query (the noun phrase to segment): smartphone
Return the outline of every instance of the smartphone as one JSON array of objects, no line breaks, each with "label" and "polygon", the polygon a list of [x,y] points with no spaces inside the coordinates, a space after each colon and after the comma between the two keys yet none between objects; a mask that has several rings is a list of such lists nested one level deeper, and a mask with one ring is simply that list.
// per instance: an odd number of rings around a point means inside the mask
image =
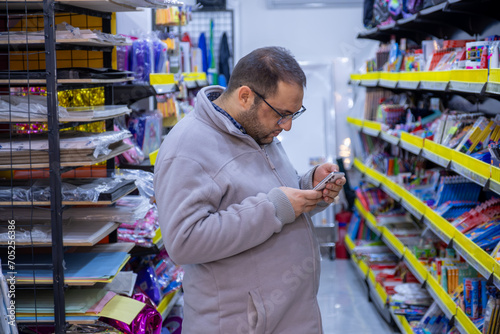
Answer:
[{"label": "smartphone", "polygon": [[342,172],[332,172],[320,182],[318,183],[316,187],[313,188],[313,190],[323,190],[326,186],[327,183],[336,181],[338,179],[342,178],[345,174]]}]

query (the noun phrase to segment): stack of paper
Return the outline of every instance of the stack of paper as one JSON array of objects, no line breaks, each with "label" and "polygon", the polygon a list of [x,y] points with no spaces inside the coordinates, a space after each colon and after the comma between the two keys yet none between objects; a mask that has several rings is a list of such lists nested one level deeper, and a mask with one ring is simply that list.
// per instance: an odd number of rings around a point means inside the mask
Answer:
[{"label": "stack of paper", "polygon": [[[65,284],[80,285],[91,285],[100,282],[111,282],[113,278],[125,265],[130,258],[129,254],[125,252],[108,252],[104,253],[91,252],[87,253],[66,253],[64,256],[64,269]],[[51,254],[37,254],[33,262],[31,255],[25,256],[20,254],[16,257],[17,271],[16,279],[18,284],[23,284],[32,283],[34,279],[36,283],[44,284],[53,282],[53,272],[51,268],[43,269],[36,268],[36,264],[48,264],[52,263],[52,259]],[[29,265],[35,264],[35,270]]]}]

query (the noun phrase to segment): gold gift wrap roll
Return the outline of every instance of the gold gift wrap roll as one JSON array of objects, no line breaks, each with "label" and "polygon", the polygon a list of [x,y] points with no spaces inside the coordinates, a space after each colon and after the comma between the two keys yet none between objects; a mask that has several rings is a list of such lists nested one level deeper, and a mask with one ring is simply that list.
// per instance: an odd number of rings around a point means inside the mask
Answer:
[{"label": "gold gift wrap roll", "polygon": [[58,95],[59,105],[63,107],[73,107],[96,106],[100,106],[105,104],[105,98],[104,87],[97,87],[95,88],[87,88],[74,90],[60,91],[59,90]]}]

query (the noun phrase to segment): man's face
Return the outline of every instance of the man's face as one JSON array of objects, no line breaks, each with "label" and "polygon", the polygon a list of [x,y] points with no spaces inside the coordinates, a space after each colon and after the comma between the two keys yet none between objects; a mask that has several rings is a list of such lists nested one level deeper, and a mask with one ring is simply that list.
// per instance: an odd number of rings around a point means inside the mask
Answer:
[{"label": "man's face", "polygon": [[[282,130],[289,131],[292,126],[292,120],[285,121],[281,124],[277,124],[281,117],[267,105],[260,97],[254,93],[254,104],[250,109],[240,114],[239,122],[247,132],[259,145],[263,145],[272,143],[274,137],[278,136]],[[287,115],[292,114],[301,109],[303,97],[303,88],[298,85],[279,82],[277,93],[273,96],[267,96],[266,92],[262,92],[258,91],[274,109],[283,115]]]}]

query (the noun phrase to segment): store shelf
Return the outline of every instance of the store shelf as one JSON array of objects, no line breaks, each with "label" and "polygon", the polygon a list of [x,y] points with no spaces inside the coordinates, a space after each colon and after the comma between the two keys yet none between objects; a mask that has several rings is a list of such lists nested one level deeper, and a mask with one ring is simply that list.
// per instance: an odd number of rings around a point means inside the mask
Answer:
[{"label": "store shelf", "polygon": [[[58,50],[71,49],[80,49],[91,50],[112,51],[113,47],[131,45],[131,43],[113,43],[101,41],[94,39],[87,39],[82,38],[78,39],[56,39],[56,47]],[[0,41],[0,49],[4,49],[9,47],[18,50],[23,50],[27,48],[32,51],[45,48],[45,39],[23,39],[15,38],[17,39],[3,40]]]},{"label": "store shelf", "polygon": [[[430,294],[450,320],[454,315],[458,326],[462,334],[477,333],[481,333],[468,317],[464,314],[462,310],[458,308],[452,299],[435,279],[427,270],[425,266],[417,259],[413,253],[402,244],[400,240],[395,237],[387,228],[379,226],[369,222],[368,227],[374,231],[382,230],[382,240],[398,257],[403,258],[405,263],[414,276],[423,284],[425,285]],[[373,215],[365,210],[356,199],[356,209],[368,222],[373,221],[377,222],[375,217],[369,217]],[[403,328],[403,324],[398,322],[402,319],[394,319],[400,329]],[[370,269],[366,276],[368,282],[372,281],[370,277]],[[348,236],[346,236],[345,243],[353,243]],[[372,282],[370,288],[376,289],[377,285]],[[409,328],[409,324],[405,326],[406,330]],[[396,315],[392,311],[393,319]],[[464,316],[458,316],[461,312]]]},{"label": "store shelf", "polygon": [[423,147],[424,140],[423,139],[408,133],[404,132],[402,134],[401,132],[400,146],[404,149],[413,153],[416,155],[419,155]]},{"label": "store shelf", "polygon": [[391,307],[390,310],[391,315],[395,322],[401,333],[406,334],[414,334],[413,330],[405,316],[401,315],[396,315],[394,312],[397,307]]},{"label": "store shelf", "polygon": [[[68,116],[63,116],[59,117],[59,123],[79,123],[92,122],[103,121],[113,119],[117,117],[129,114],[131,110],[127,108],[123,110],[118,110],[118,112],[108,116],[92,116],[92,110],[89,110],[89,116],[82,115],[82,112],[78,112],[79,116],[73,116],[70,111]],[[34,116],[26,117],[5,117],[4,115],[0,115],[0,123],[47,123],[48,121],[47,117],[32,117]]]},{"label": "store shelf", "polygon": [[[125,144],[121,144],[116,148],[111,151],[111,153],[97,158],[91,157],[84,161],[69,161],[61,162],[60,165],[62,167],[71,167],[90,166],[102,162],[106,161],[122,154],[132,148],[133,146]],[[8,164],[0,164],[0,170],[21,169],[50,168],[49,162],[36,162],[37,158],[38,159],[48,160],[44,157],[38,156],[33,158],[32,163],[25,163],[13,164],[8,161],[4,161]]]},{"label": "store shelf", "polygon": [[372,72],[364,74],[352,74],[349,83],[367,87],[379,87],[391,89],[444,92],[447,91],[477,95],[487,92],[494,96],[500,94],[500,75],[494,71],[489,74],[487,69],[481,69],[471,70],[457,70],[417,72]]},{"label": "store shelf", "polygon": [[453,91],[466,92],[480,94],[485,87],[488,80],[488,69],[479,69],[473,70],[451,70],[450,84],[449,88]]},{"label": "store shelf", "polygon": [[[118,228],[121,223],[107,222],[109,223],[94,222],[90,223],[79,221],[81,222],[72,222],[64,227],[63,234],[63,246],[67,247],[76,246],[93,246]],[[46,241],[39,241],[35,236],[29,241],[23,241],[18,237],[16,241],[16,246],[51,246],[52,242],[48,240]],[[0,241],[0,245],[8,245],[8,240]],[[20,226],[21,221],[17,222]]]},{"label": "store shelf", "polygon": [[[401,204],[413,215],[417,218],[423,218],[424,223],[439,237],[448,244],[453,240],[453,246],[468,263],[481,273],[484,277],[488,278],[493,274],[500,273],[500,264],[491,256],[483,250],[430,208],[404,188],[399,185],[397,191],[385,192],[395,200],[401,200]],[[359,160],[355,161],[355,167],[359,170],[363,170],[366,175],[376,175],[378,172],[362,164]],[[361,210],[361,214],[366,216],[367,221],[371,222],[376,221],[375,218],[368,219],[371,214]],[[399,193],[399,197],[393,194]],[[384,229],[381,234],[384,235],[385,231]],[[381,188],[385,191],[384,187]],[[372,223],[371,225],[377,225]]]},{"label": "store shelf", "polygon": [[[72,6],[84,9],[101,12],[113,12],[136,11],[138,6],[137,7],[128,5],[119,1],[107,0],[64,0],[57,2],[67,6]],[[14,11],[18,10],[41,11],[43,8],[43,4],[41,0],[6,0],[0,6],[0,10],[5,10]]]},{"label": "store shelf", "polygon": [[355,128],[359,130],[362,129],[364,121],[364,120],[351,117],[347,117],[347,122],[351,125],[355,127]]},{"label": "store shelf", "polygon": [[[34,323],[32,324],[41,323],[46,323],[44,324],[54,323],[54,316],[47,316],[37,315],[35,316],[25,315],[21,313],[16,313],[16,323],[21,324],[27,324]],[[74,316],[66,315],[65,319],[68,324],[81,325],[93,325],[97,323],[99,316]]]},{"label": "store shelf", "polygon": [[483,162],[457,151],[453,151],[453,154],[450,169],[474,182],[482,186],[485,186],[491,174],[491,169],[489,164]]},{"label": "store shelf", "polygon": [[402,329],[402,333],[413,333],[408,322],[404,316],[395,315],[392,308],[388,306],[389,297],[381,284],[376,281],[374,272],[370,269],[366,263],[359,259],[353,254],[354,244],[351,238],[346,234],[344,241],[347,246],[347,250],[351,255],[351,260],[354,265],[359,276],[367,285],[369,295],[381,314],[387,322],[390,322],[391,317],[395,321],[399,328]]},{"label": "store shelf", "polygon": [[[107,279],[71,279],[65,278],[64,284],[68,286],[79,286],[86,287],[93,286],[99,283],[108,284],[106,283],[111,283],[114,279],[116,275]],[[18,277],[16,279],[16,284],[23,285],[32,285],[36,284],[37,285],[48,284],[53,285],[53,279],[33,279],[33,277],[26,279]],[[121,266],[117,273],[121,271],[125,266],[130,258],[130,255],[125,262]]]},{"label": "store shelf", "polygon": [[398,39],[404,37],[412,40],[418,43],[422,40],[434,37],[443,39],[458,33],[464,33],[472,36],[482,33],[492,22],[496,22],[499,19],[494,10],[495,1],[483,1],[481,6],[477,6],[474,1],[462,0],[448,0],[436,5],[426,8],[411,16],[386,25],[364,31],[358,34],[358,38],[372,39],[388,43],[393,35]]},{"label": "store shelf", "polygon": [[346,235],[345,238],[345,244],[347,248],[347,251],[351,254],[355,246],[354,242],[353,241],[349,236],[350,235]]},{"label": "store shelf", "polygon": [[[489,183],[489,189],[500,195],[500,168],[496,168],[498,172],[495,177],[492,176],[496,167],[476,159],[470,156],[436,143],[432,141],[423,139],[404,132],[401,134],[401,138],[398,142],[395,137],[381,131],[380,138],[392,144],[397,144],[404,149],[417,155],[421,154],[425,158],[445,168],[448,168],[474,182],[484,187]],[[367,134],[371,134],[374,122],[351,118],[349,124],[362,124],[361,127],[357,127],[360,132]],[[370,122],[370,130],[366,131],[364,126],[365,122]],[[376,180],[374,184],[378,185],[381,183]]]},{"label": "store shelf", "polygon": [[382,236],[383,228],[378,226],[378,224],[376,218],[362,206],[361,202],[357,199],[356,199],[354,204],[356,208],[360,215],[364,218],[367,223],[368,227],[378,236],[380,237]]},{"label": "store shelf", "polygon": [[[137,189],[133,186],[128,189],[124,194],[113,200],[95,201],[97,202],[87,201],[67,201],[63,200],[61,205],[69,205],[73,206],[78,205],[78,206],[83,205],[90,205],[94,206],[95,205],[100,206],[109,205],[113,204],[121,198],[131,193]],[[10,206],[49,206],[51,205],[50,201],[35,201],[31,202],[15,201],[0,201],[0,207],[5,206],[9,207]]]},{"label": "store shelf", "polygon": [[[108,79],[58,79],[56,84],[63,85],[68,85],[72,84],[76,85],[95,84],[102,84],[123,83],[132,81],[135,79],[132,77],[126,77],[128,78]],[[0,79],[0,85],[20,86],[31,85],[45,85],[47,80],[41,79],[33,79],[29,80],[23,79],[14,79],[10,80],[4,79]]]},{"label": "store shelf", "polygon": [[[378,309],[380,313],[385,319],[388,322],[390,322],[391,314],[388,307],[388,296],[384,289],[375,279],[375,275],[374,273],[365,262],[359,259],[353,254],[351,254],[351,259],[356,268],[356,270],[362,280],[367,284],[368,288],[368,292],[372,300]],[[346,245],[348,243],[352,243],[352,241],[347,235],[345,238]]]},{"label": "store shelf", "polygon": [[[401,203],[405,208],[409,208],[409,212],[417,218],[423,218],[424,223],[439,237],[448,245],[453,240],[452,245],[455,250],[473,267],[485,278],[493,277],[495,285],[500,289],[500,280],[494,278],[497,276],[500,277],[500,263],[496,261],[493,257],[483,250],[443,218],[404,188],[398,185],[399,189],[394,190],[400,195]],[[379,173],[364,165],[359,160],[354,166],[359,170],[363,170],[365,175]],[[383,229],[382,236],[397,249],[400,249],[400,245],[394,242]],[[417,272],[422,279],[422,272],[416,263],[414,259],[408,260],[413,263],[413,267],[418,269]],[[360,214],[368,216],[369,213],[361,210]],[[390,192],[387,194],[397,200]],[[366,220],[373,222],[375,218]],[[375,225],[373,224],[368,224],[369,227]]]},{"label": "store shelf", "polygon": [[440,166],[446,168],[450,168],[450,163],[453,157],[453,150],[429,140],[424,140],[424,146],[422,152],[422,156],[428,160],[433,162]]},{"label": "store shelf", "polygon": [[365,120],[363,122],[362,132],[366,134],[374,137],[378,137],[380,134],[382,130],[382,128],[381,124],[376,122]]}]

